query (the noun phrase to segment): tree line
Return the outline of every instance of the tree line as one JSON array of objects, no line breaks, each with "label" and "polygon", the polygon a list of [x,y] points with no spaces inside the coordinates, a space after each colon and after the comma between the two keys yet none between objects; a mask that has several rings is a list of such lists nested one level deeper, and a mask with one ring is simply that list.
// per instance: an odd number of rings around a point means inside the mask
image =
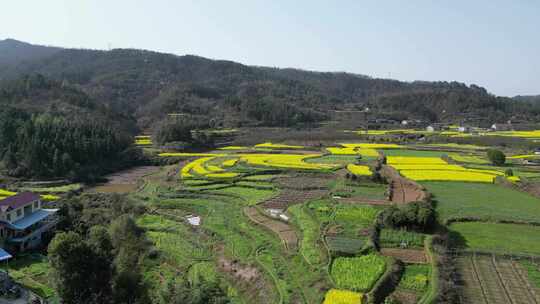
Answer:
[{"label": "tree line", "polygon": [[4,168],[9,175],[19,177],[46,178],[66,176],[75,179],[92,179],[108,169],[113,164],[122,158],[122,152],[126,150],[132,142],[132,137],[117,131],[115,128],[103,121],[98,121],[89,115],[78,115],[70,117],[45,113],[41,114],[30,114],[24,111],[9,107],[0,110],[0,157],[3,161]]}]

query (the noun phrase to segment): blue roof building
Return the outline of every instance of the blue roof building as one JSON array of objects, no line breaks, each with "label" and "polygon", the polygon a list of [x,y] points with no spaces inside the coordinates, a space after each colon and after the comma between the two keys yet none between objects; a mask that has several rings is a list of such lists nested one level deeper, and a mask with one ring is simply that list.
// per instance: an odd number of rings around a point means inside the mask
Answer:
[{"label": "blue roof building", "polygon": [[[53,231],[58,221],[57,214],[58,209],[43,209],[41,200],[39,195],[29,192],[23,192],[7,198],[0,201],[0,247],[6,249],[12,253],[23,251],[37,247],[41,244],[43,234]],[[2,255],[0,250],[0,261]],[[3,256],[11,255],[9,253]]]}]

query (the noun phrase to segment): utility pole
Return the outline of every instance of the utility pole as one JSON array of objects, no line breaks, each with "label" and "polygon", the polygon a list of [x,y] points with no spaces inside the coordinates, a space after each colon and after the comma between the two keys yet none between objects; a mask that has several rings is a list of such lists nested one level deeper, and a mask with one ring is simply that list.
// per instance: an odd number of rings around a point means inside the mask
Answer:
[{"label": "utility pole", "polygon": [[369,130],[368,125],[369,123],[368,118],[368,114],[370,110],[369,107],[366,107],[363,112],[364,113],[365,127],[365,134],[367,137],[368,133],[368,128]]}]

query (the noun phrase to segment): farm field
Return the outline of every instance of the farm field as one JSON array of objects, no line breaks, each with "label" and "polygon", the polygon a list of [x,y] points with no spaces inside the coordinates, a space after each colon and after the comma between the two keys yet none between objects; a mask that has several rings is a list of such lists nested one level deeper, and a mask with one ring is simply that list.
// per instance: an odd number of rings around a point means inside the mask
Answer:
[{"label": "farm field", "polygon": [[[219,260],[216,270],[207,272],[216,274],[231,283],[231,288],[238,288],[239,298],[261,301],[290,303],[296,301],[307,303],[339,303],[341,297],[346,304],[352,298],[356,301],[370,291],[386,268],[386,259],[396,259],[405,262],[405,271],[393,295],[404,303],[415,303],[424,297],[430,287],[433,264],[424,248],[428,234],[398,229],[381,229],[378,234],[379,253],[363,253],[363,249],[372,247],[371,233],[379,215],[388,205],[389,184],[373,182],[368,177],[352,180],[341,173],[345,170],[357,176],[371,177],[375,159],[365,155],[359,160],[360,151],[370,149],[386,152],[388,165],[400,171],[404,182],[409,178],[419,180],[436,199],[435,207],[441,222],[463,218],[471,218],[486,221],[508,220],[533,221],[540,210],[539,200],[527,194],[492,184],[493,177],[503,175],[504,167],[483,166],[484,161],[476,155],[451,152],[460,165],[447,162],[440,157],[449,153],[443,148],[456,149],[453,145],[436,146],[437,151],[423,151],[408,149],[398,145],[369,146],[356,144],[342,144],[343,148],[327,149],[331,154],[310,154],[300,151],[301,147],[288,147],[274,143],[256,148],[284,150],[283,154],[253,154],[253,150],[239,156],[232,147],[216,154],[202,154],[194,160],[195,154],[173,154],[191,159],[178,175],[179,189],[191,191],[185,194],[181,191],[171,196],[170,189],[148,187],[155,196],[156,190],[168,199],[156,205],[160,214],[174,213],[183,216],[187,213],[201,215],[203,231],[212,231],[213,237],[205,233],[207,241],[181,255],[173,254],[175,246],[167,246],[173,240],[156,242],[184,265],[194,259]],[[468,242],[459,249],[515,252],[540,254],[534,246],[526,246],[526,240],[535,240],[534,232],[521,233],[529,236],[520,241],[507,231],[508,239],[493,240],[501,231],[490,231],[490,226],[496,223],[451,223],[452,235]],[[230,259],[236,260],[240,268],[255,265],[251,272],[257,273],[255,280],[259,286],[267,286],[264,294],[233,282],[243,278],[223,272],[223,264],[230,265]],[[441,174],[447,178],[446,171],[462,180],[475,180],[476,175],[486,176],[482,183],[467,182],[435,181],[434,173]],[[414,171],[431,174],[424,180],[410,173]],[[221,251],[210,250],[210,243],[219,241]],[[323,287],[316,293],[307,289],[310,284]],[[215,180],[219,174],[230,174],[225,179]],[[193,236],[185,236],[182,241],[189,240]],[[514,241],[511,247],[507,245],[510,239]],[[267,169],[280,171],[264,173]],[[217,215],[228,215],[218,220]],[[330,265],[326,274],[324,265]],[[470,146],[469,150],[481,149]],[[392,189],[399,192],[399,186]]]},{"label": "farm field", "polygon": [[485,220],[505,220],[531,222],[539,222],[540,206],[540,199],[519,191],[506,188],[496,185],[484,183],[442,182],[422,182],[423,185],[432,193],[436,202],[436,208],[439,214],[441,221],[457,218],[475,218]]},{"label": "farm field", "polygon": [[466,249],[499,253],[504,254],[508,253],[517,254],[540,255],[540,227],[536,226],[516,224],[484,223],[480,222],[466,222],[462,223],[454,223],[450,225],[451,236],[455,245]]},{"label": "farm field", "polygon": [[38,254],[22,254],[14,260],[10,261],[9,264],[3,263],[0,269],[4,270],[7,268],[13,279],[18,283],[39,295],[54,302],[56,295],[50,276],[50,267],[45,256]]},{"label": "farm field", "polygon": [[494,255],[485,255],[471,254],[460,256],[457,260],[457,266],[460,271],[461,277],[461,286],[462,292],[461,303],[471,304],[476,303],[520,303],[518,304],[538,303],[539,298],[536,290],[528,285],[528,278],[520,265],[517,261]]},{"label": "farm field", "polygon": [[[232,303],[294,304],[299,303],[384,303],[385,296],[397,299],[402,304],[427,303],[436,296],[440,263],[433,244],[439,229],[416,221],[430,211],[424,208],[424,203],[434,210],[433,219],[450,231],[452,253],[458,255],[458,273],[466,283],[459,291],[464,303],[526,303],[535,292],[518,288],[517,280],[540,281],[540,275],[532,265],[510,263],[499,257],[474,257],[473,252],[540,256],[540,228],[534,225],[497,223],[503,221],[540,223],[540,200],[524,192],[492,183],[495,176],[504,176],[505,168],[513,168],[515,175],[536,177],[536,170],[516,164],[505,166],[489,166],[478,145],[433,144],[433,150],[414,150],[415,146],[386,143],[335,143],[325,146],[309,143],[295,144],[291,141],[284,144],[277,142],[231,145],[205,152],[161,152],[154,157],[168,165],[141,167],[109,175],[109,183],[90,189],[91,192],[109,192],[127,196],[143,204],[144,210],[136,220],[152,246],[153,257],[143,262],[144,281],[153,297],[181,272],[191,282],[212,282],[224,289]],[[44,188],[44,193],[66,194],[73,191],[88,191],[81,183]],[[42,273],[25,282],[46,295],[53,296]],[[20,277],[32,277],[23,273],[35,271],[22,267],[18,269]],[[486,283],[481,278],[499,275],[498,280]],[[385,291],[382,286],[392,277],[392,287]],[[386,155],[386,164],[376,156],[380,151]],[[0,195],[10,196],[16,192],[0,191]],[[448,154],[454,161],[441,157]],[[468,273],[468,266],[476,272]]]}]

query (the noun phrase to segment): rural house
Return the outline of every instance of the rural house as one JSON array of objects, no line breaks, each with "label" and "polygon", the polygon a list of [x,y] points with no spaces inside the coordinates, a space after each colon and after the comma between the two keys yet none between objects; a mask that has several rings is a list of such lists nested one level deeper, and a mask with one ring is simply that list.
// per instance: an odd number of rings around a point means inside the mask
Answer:
[{"label": "rural house", "polygon": [[12,252],[18,252],[37,247],[41,244],[42,236],[46,233],[52,231],[55,227],[58,220],[56,214],[58,209],[43,209],[40,196],[31,192],[25,192],[0,200],[0,247],[8,250]]},{"label": "rural house", "polygon": [[491,129],[494,131],[509,131],[513,130],[513,125],[511,124],[502,124],[494,123],[493,125],[492,123]]}]

